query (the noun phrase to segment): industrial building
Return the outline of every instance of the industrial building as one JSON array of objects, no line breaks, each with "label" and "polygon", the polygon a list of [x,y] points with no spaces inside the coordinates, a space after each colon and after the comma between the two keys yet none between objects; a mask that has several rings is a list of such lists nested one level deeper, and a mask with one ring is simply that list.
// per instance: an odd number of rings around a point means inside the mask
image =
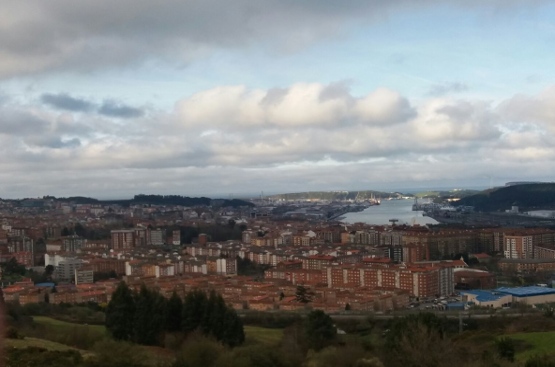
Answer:
[{"label": "industrial building", "polygon": [[523,303],[529,305],[534,305],[548,303],[555,303],[555,289],[546,287],[534,286],[528,286],[524,287],[516,287],[512,288],[504,287],[499,288],[490,291],[486,290],[476,290],[460,291],[464,301],[468,304],[472,304],[485,307],[499,308],[509,306],[515,303]]}]

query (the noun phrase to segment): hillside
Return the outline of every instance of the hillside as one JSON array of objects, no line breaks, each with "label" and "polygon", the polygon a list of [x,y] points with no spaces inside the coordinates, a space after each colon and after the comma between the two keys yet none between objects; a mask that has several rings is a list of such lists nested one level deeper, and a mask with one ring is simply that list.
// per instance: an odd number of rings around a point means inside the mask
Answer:
[{"label": "hillside", "polygon": [[453,190],[445,191],[446,190],[438,191],[431,191],[419,192],[413,195],[419,198],[440,198],[444,199],[453,198],[461,198],[477,194],[481,191],[478,190],[462,189],[457,189]]},{"label": "hillside", "polygon": [[205,197],[200,197],[194,198],[177,195],[147,195],[142,194],[136,195],[131,199],[113,200],[99,200],[94,198],[79,196],[57,198],[53,196],[46,196],[41,199],[6,200],[18,203],[21,206],[42,207],[44,204],[44,200],[53,200],[59,202],[70,202],[76,204],[82,204],[105,205],[115,204],[124,206],[137,205],[178,205],[186,207],[203,206],[231,207],[254,206],[254,203],[239,199],[213,199]]},{"label": "hillside", "polygon": [[466,197],[457,202],[456,205],[474,206],[477,211],[501,211],[509,209],[514,205],[518,205],[521,210],[544,209],[555,208],[555,183],[542,183],[538,184],[527,184],[502,187],[483,191],[477,194]]},{"label": "hillside", "polygon": [[323,200],[334,201],[357,200],[365,200],[373,198],[379,199],[394,198],[405,195],[400,193],[383,192],[370,190],[366,190],[362,191],[321,191],[305,192],[281,194],[269,196],[269,198],[276,200]]}]

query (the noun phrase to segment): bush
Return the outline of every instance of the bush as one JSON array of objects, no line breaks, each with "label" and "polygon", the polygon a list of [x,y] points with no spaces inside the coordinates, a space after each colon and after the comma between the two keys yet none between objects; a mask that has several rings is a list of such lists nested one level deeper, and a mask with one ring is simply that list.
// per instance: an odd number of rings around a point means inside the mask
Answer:
[{"label": "bush", "polygon": [[204,336],[199,332],[193,332],[185,342],[179,355],[172,367],[194,367],[198,366],[209,367],[214,366],[217,360],[226,352],[226,348],[218,342],[208,337]]},{"label": "bush", "polygon": [[23,338],[14,327],[9,327],[6,329],[5,336],[6,338],[11,339],[23,339]]},{"label": "bush", "polygon": [[105,340],[95,344],[92,350],[94,351],[94,356],[87,360],[87,366],[90,367],[148,367],[148,361],[142,349],[128,342],[109,340]]},{"label": "bush", "polygon": [[12,348],[6,350],[6,367],[34,366],[49,367],[71,366],[75,367],[82,366],[83,359],[80,353],[74,350],[62,351],[50,351],[43,348],[35,347],[22,348],[24,349]]}]

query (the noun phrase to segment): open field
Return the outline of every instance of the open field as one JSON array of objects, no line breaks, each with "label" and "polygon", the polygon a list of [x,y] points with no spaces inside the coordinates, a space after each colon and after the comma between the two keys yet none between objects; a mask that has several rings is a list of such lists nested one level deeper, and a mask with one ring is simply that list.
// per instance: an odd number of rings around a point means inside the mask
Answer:
[{"label": "open field", "polygon": [[19,348],[36,347],[43,348],[48,350],[57,351],[76,350],[80,352],[85,356],[89,354],[89,352],[81,350],[59,343],[43,339],[35,338],[31,337],[27,337],[23,339],[6,339],[5,343],[7,348]]},{"label": "open field", "polygon": [[247,343],[257,343],[264,344],[270,346],[277,346],[281,340],[283,336],[283,329],[272,329],[260,327],[252,326],[244,326],[244,329]]},{"label": "open field", "polygon": [[[40,316],[34,316],[33,319],[39,325],[60,334],[66,334],[77,331],[81,333],[84,333],[95,339],[102,339],[108,337],[105,327],[101,325],[88,325],[78,324],[62,321],[48,317]],[[244,328],[247,340],[268,345],[277,345],[283,336],[283,329],[274,329],[252,326],[245,326]]]},{"label": "open field", "polygon": [[80,324],[63,321],[58,320],[53,318],[42,316],[33,316],[34,322],[40,325],[46,326],[50,329],[53,329],[61,332],[68,331],[68,329],[76,328],[82,331],[87,331],[93,334],[103,337],[107,335],[105,326],[101,325],[96,325]]},{"label": "open field", "polygon": [[[41,347],[50,350],[78,350],[85,356],[93,354],[87,351],[93,347],[95,343],[104,340],[111,339],[103,325],[89,325],[72,323],[42,316],[34,316],[33,319],[36,326],[33,328],[28,328],[21,333],[27,337],[17,340],[12,339],[7,341],[7,346],[12,347],[23,348],[31,346]],[[246,344],[261,344],[269,346],[277,346],[281,340],[283,335],[283,329],[273,329],[254,326],[245,326]],[[161,361],[170,362],[174,359],[174,352],[169,349],[154,347],[140,346],[139,348],[144,350],[146,359],[154,365]]]},{"label": "open field", "polygon": [[54,342],[63,344],[80,349],[88,350],[92,348],[94,344],[109,337],[104,326],[100,325],[94,325],[78,324],[62,321],[47,317],[41,316],[33,316],[34,326],[25,328],[22,332],[24,336],[49,340]]},{"label": "open field", "polygon": [[508,335],[506,336],[523,343],[524,349],[517,352],[516,356],[517,360],[523,361],[535,355],[548,354],[555,353],[555,332],[533,332],[529,333],[520,333]]}]

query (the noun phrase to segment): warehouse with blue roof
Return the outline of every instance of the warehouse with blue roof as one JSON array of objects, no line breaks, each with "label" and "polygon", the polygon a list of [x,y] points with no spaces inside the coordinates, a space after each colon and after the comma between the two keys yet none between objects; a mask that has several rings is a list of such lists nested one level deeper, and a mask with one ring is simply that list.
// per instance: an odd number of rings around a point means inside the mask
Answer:
[{"label": "warehouse with blue roof", "polygon": [[536,286],[527,286],[525,287],[501,287],[491,291],[485,290],[466,290],[461,292],[466,301],[481,306],[499,308],[507,306],[513,303],[525,303],[529,305],[534,305],[548,303],[555,303],[555,289],[551,288]]}]

